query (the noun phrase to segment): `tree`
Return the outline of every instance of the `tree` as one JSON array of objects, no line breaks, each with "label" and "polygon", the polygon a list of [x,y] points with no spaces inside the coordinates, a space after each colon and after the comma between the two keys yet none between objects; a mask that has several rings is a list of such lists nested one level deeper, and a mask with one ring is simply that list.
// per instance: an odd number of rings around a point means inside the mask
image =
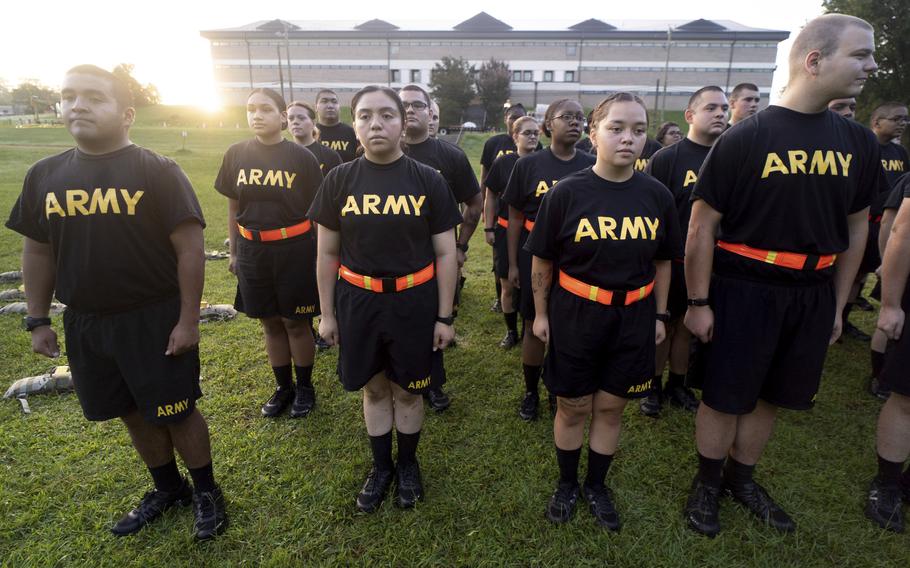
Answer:
[{"label": "tree", "polygon": [[454,58],[445,56],[440,63],[436,63],[431,73],[431,78],[429,85],[432,91],[432,95],[440,107],[441,112],[440,123],[443,125],[459,123],[464,110],[471,102],[475,95],[473,86],[475,69],[464,58]]},{"label": "tree", "polygon": [[134,65],[123,63],[114,68],[112,73],[123,81],[128,85],[133,98],[134,105],[138,107],[160,104],[160,96],[156,87],[152,84],[142,85],[132,75]]},{"label": "tree", "polygon": [[504,109],[503,105],[510,96],[511,72],[508,63],[491,58],[488,62],[484,62],[480,68],[476,83],[477,92],[486,114],[486,125],[499,125],[502,121]]},{"label": "tree", "polygon": [[906,102],[910,89],[910,44],[910,20],[906,16],[907,7],[906,0],[823,0],[823,6],[826,11],[852,15],[866,20],[873,26],[875,35],[875,58],[879,68],[866,82],[863,92],[858,98],[858,119],[867,122],[872,110],[880,103],[893,100]]},{"label": "tree", "polygon": [[0,105],[8,105],[12,104],[12,92],[9,87],[5,80],[0,79]]},{"label": "tree", "polygon": [[53,89],[45,86],[36,80],[32,79],[26,79],[17,86],[11,93],[11,99],[13,104],[18,105],[24,105],[33,108],[33,101],[39,112],[41,112],[48,107],[52,107],[60,98],[59,93]]}]

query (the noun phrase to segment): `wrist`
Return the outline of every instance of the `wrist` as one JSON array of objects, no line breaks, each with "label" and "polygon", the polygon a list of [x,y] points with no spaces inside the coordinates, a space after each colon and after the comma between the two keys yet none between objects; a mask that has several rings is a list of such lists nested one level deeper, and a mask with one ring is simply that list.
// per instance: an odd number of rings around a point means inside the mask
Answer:
[{"label": "wrist", "polygon": [[26,316],[23,320],[23,327],[26,331],[31,332],[41,327],[51,326],[51,318],[46,316],[40,317]]},{"label": "wrist", "polygon": [[454,323],[455,317],[454,313],[448,316],[442,316],[436,315],[436,322],[449,326],[452,326]]},{"label": "wrist", "polygon": [[692,307],[709,307],[709,300],[707,296],[699,296],[697,297],[691,297],[687,299],[687,306]]},{"label": "wrist", "polygon": [[663,311],[665,312],[660,312],[656,313],[656,320],[665,323],[669,322],[669,320],[671,315],[669,311]]}]

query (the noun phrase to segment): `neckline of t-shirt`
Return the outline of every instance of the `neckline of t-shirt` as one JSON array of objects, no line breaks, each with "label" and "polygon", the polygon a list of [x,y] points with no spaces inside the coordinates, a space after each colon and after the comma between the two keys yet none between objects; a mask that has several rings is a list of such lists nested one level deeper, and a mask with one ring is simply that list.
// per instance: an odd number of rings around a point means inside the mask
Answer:
[{"label": "neckline of t-shirt", "polygon": [[366,156],[361,156],[361,158],[367,166],[373,169],[382,170],[386,170],[391,169],[397,166],[401,163],[403,159],[407,157],[404,153],[399,158],[392,162],[385,164],[381,164],[370,161]]},{"label": "neckline of t-shirt", "polygon": [[765,110],[765,112],[770,111],[779,113],[788,114],[798,117],[803,117],[809,119],[815,119],[827,117],[829,110],[825,109],[819,112],[813,113],[806,113],[798,111],[785,107],[777,105],[769,105]]},{"label": "neckline of t-shirt", "polygon": [[317,129],[323,129],[321,130],[332,129],[336,129],[341,127],[346,126],[346,124],[340,121],[332,125],[325,125],[317,123],[316,124]]},{"label": "neckline of t-shirt", "polygon": [[77,146],[75,149],[76,155],[79,159],[88,160],[104,160],[118,157],[139,147],[135,144],[130,142],[130,144],[112,152],[110,152],[103,154],[88,154],[82,151]]},{"label": "neckline of t-shirt", "polygon": [[690,144],[695,148],[700,149],[705,149],[709,150],[711,149],[713,145],[703,145],[693,141],[685,136],[679,143],[686,142]]},{"label": "neckline of t-shirt", "polygon": [[257,137],[251,139],[252,144],[261,148],[269,149],[282,147],[283,143],[292,143],[289,139],[283,138],[278,142],[274,144],[265,144],[260,141]]},{"label": "neckline of t-shirt", "polygon": [[[564,160],[556,156],[552,151],[551,146],[547,146],[546,149],[547,153],[556,161],[561,164],[570,164],[574,162],[581,154],[586,153],[581,150],[576,149],[573,157],[568,160]],[[536,151],[530,155],[541,153]]]},{"label": "neckline of t-shirt", "polygon": [[593,166],[589,166],[582,171],[588,171],[588,175],[598,183],[605,184],[609,186],[607,189],[616,190],[624,190],[630,187],[638,172],[633,171],[633,174],[627,180],[620,182],[615,182],[604,178],[600,176],[593,170]]}]

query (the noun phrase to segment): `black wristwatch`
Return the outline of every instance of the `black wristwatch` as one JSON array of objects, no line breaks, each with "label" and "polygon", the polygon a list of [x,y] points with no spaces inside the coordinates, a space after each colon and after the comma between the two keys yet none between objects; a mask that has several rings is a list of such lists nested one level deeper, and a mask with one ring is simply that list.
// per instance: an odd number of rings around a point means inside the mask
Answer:
[{"label": "black wristwatch", "polygon": [[671,315],[669,311],[665,312],[656,314],[656,320],[661,322],[668,323]]},{"label": "black wristwatch", "polygon": [[484,231],[486,233],[490,233],[495,232],[495,228],[486,228],[485,226]]},{"label": "black wristwatch", "polygon": [[52,322],[51,318],[47,317],[37,317],[26,316],[23,320],[23,327],[27,332],[31,332],[35,329],[42,326],[50,326]]},{"label": "black wristwatch", "polygon": [[709,306],[709,298],[690,298],[686,300],[688,306],[694,306],[698,307],[703,306]]},{"label": "black wristwatch", "polygon": [[469,246],[466,242],[465,244],[460,243],[456,243],[456,248],[466,253],[468,252]]},{"label": "black wristwatch", "polygon": [[445,325],[451,326],[454,324],[455,318],[454,314],[447,317],[437,316],[436,318],[436,322],[442,323]]}]

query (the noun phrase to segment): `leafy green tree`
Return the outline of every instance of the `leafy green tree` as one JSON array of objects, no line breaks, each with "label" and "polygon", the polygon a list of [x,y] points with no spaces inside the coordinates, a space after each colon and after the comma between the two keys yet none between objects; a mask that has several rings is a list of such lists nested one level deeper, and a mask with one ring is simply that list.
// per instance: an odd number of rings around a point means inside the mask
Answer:
[{"label": "leafy green tree", "polygon": [[153,84],[141,85],[132,75],[135,65],[123,63],[114,68],[112,73],[126,83],[129,87],[135,106],[139,107],[160,104],[160,96],[157,89]]},{"label": "leafy green tree", "polygon": [[34,104],[40,113],[47,108],[52,106],[59,101],[60,97],[58,92],[48,87],[33,79],[26,79],[17,86],[10,94],[12,103],[18,105],[25,105],[32,109]]},{"label": "leafy green tree", "polygon": [[908,0],[823,0],[823,6],[826,11],[852,15],[868,21],[874,28],[876,49],[875,58],[880,68],[867,81],[862,93],[858,99],[857,119],[867,122],[872,109],[880,103],[893,100],[907,102],[910,97],[910,20],[907,16]]},{"label": "leafy green tree", "polygon": [[434,98],[439,105],[441,113],[440,124],[447,125],[459,123],[464,111],[474,98],[474,68],[463,58],[442,57],[441,62],[435,64],[429,84]]},{"label": "leafy green tree", "polygon": [[503,113],[503,105],[511,94],[511,73],[508,63],[492,58],[488,61],[483,63],[479,71],[476,82],[476,89],[486,114],[486,125],[498,125],[502,123]]},{"label": "leafy green tree", "polygon": [[9,86],[5,80],[0,79],[0,105],[8,105],[12,104],[12,94],[11,90]]}]

